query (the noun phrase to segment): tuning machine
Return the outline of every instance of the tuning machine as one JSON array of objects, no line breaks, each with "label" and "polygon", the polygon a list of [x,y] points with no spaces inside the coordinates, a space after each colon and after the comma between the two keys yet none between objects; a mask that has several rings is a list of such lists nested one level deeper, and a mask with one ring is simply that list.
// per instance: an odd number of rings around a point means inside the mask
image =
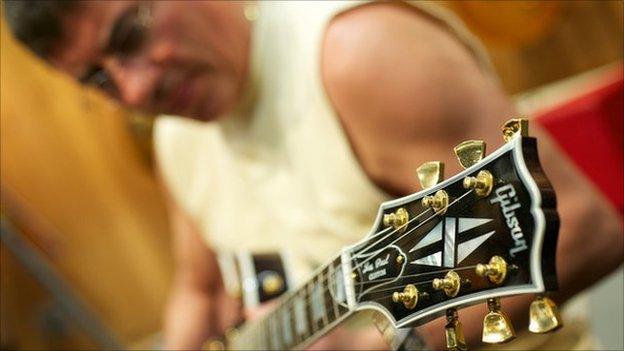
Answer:
[{"label": "tuning machine", "polygon": [[461,143],[454,147],[454,152],[460,164],[464,169],[468,168],[482,160],[485,155],[486,149],[486,143],[481,140],[468,140]]},{"label": "tuning machine", "polygon": [[503,283],[507,275],[508,270],[508,266],[506,261],[502,257],[498,256],[493,256],[490,260],[488,264],[478,264],[475,269],[476,274],[479,276],[488,278],[490,282],[499,285]]},{"label": "tuning machine", "polygon": [[413,284],[407,284],[402,292],[394,292],[392,296],[393,302],[398,303],[402,302],[407,309],[414,309],[420,299],[428,299],[428,294],[424,292],[420,292]]},{"label": "tuning machine", "polygon": [[443,290],[448,297],[455,297],[459,293],[461,286],[461,280],[458,274],[454,271],[450,269],[442,280],[437,278],[433,280],[432,285],[433,289],[438,290]]},{"label": "tuning machine", "polygon": [[447,323],[445,326],[445,332],[446,346],[448,350],[459,351],[464,351],[468,349],[463,332],[463,328],[461,323],[459,322],[457,310],[455,308],[447,309],[446,314]]},{"label": "tuning machine", "polygon": [[531,303],[529,313],[529,331],[536,333],[547,333],[555,330],[559,328],[563,325],[562,320],[555,303],[549,298],[542,295],[538,295],[535,300]]},{"label": "tuning machine", "polygon": [[515,331],[509,317],[501,309],[500,298],[489,298],[487,301],[489,312],[485,317],[483,323],[482,341],[485,343],[496,344],[507,342],[515,338]]},{"label": "tuning machine", "polygon": [[405,208],[401,207],[392,213],[386,214],[383,217],[383,224],[388,227],[392,227],[396,230],[400,232],[404,232],[407,227],[409,220],[409,212]]},{"label": "tuning machine", "polygon": [[509,142],[518,132],[522,136],[528,136],[528,120],[523,118],[518,118],[514,119],[510,119],[504,124],[502,128],[503,138],[505,142]]},{"label": "tuning machine", "polygon": [[416,172],[422,189],[427,189],[434,186],[440,182],[444,179],[444,163],[439,161],[429,161],[431,162],[426,162],[417,168]]}]

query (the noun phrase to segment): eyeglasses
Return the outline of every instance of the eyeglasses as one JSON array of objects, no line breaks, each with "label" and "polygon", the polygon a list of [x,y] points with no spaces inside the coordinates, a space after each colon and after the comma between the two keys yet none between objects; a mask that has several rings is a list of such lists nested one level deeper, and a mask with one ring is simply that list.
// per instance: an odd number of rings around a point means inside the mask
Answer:
[{"label": "eyeglasses", "polygon": [[[143,3],[128,10],[116,21],[111,30],[108,42],[104,51],[104,55],[110,55],[115,56],[122,60],[127,58],[137,53],[146,44],[153,21],[151,7],[147,3]],[[107,71],[100,65],[96,65],[91,67],[85,75],[79,79],[84,84],[91,85],[113,96],[117,95],[118,90]]]}]

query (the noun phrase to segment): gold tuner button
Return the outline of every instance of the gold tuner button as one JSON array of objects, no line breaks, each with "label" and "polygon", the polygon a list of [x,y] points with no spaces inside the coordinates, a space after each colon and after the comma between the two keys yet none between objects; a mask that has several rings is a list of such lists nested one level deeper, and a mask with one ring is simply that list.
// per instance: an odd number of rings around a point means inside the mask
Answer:
[{"label": "gold tuner button", "polygon": [[423,164],[417,168],[416,172],[422,189],[426,189],[431,187],[441,182],[444,178],[444,163],[439,161],[431,161]]},{"label": "gold tuner button", "polygon": [[443,279],[437,279],[439,278],[434,279],[432,285],[435,290],[444,290],[447,296],[452,297],[456,296],[460,290],[461,285],[461,281],[459,276],[454,270],[450,270]]},{"label": "gold tuner button", "polygon": [[485,141],[479,140],[468,140],[459,144],[454,148],[454,152],[460,164],[464,169],[468,168],[482,160],[485,155],[486,145]]},{"label": "gold tuner button", "polygon": [[407,309],[413,309],[417,305],[419,297],[419,291],[413,284],[409,284],[404,288],[403,292],[394,292],[392,296],[393,302],[397,303],[402,302]]},{"label": "gold tuner button", "polygon": [[396,258],[396,263],[400,265],[404,262],[405,259],[403,255],[398,255]]},{"label": "gold tuner button", "polygon": [[537,298],[531,303],[529,313],[530,320],[529,327],[529,331],[536,333],[547,333],[555,330],[559,328],[563,325],[562,320],[555,303],[550,298],[543,296],[537,296]]},{"label": "gold tuner button", "polygon": [[275,272],[270,272],[264,276],[262,280],[262,288],[264,293],[269,296],[275,295],[281,292],[284,286],[284,281],[280,275]]},{"label": "gold tuner button", "polygon": [[515,331],[508,316],[501,310],[500,299],[498,298],[491,298],[487,300],[489,312],[485,317],[483,323],[483,327],[482,340],[484,343],[495,344],[505,343],[515,338]]},{"label": "gold tuner button", "polygon": [[421,201],[422,206],[431,208],[438,214],[444,214],[449,203],[449,197],[447,193],[443,190],[438,190],[434,195],[430,196],[424,196]]},{"label": "gold tuner button", "polygon": [[451,308],[446,311],[446,315],[447,323],[445,326],[445,332],[446,344],[447,350],[459,351],[463,351],[468,350],[463,331],[462,324],[459,322],[457,310],[455,308]]},{"label": "gold tuner button", "polygon": [[388,227],[392,227],[396,230],[403,232],[406,228],[409,221],[409,215],[408,211],[404,208],[399,208],[394,212],[389,214],[385,214],[383,218],[383,222],[384,226]]},{"label": "gold tuner button", "polygon": [[482,277],[486,277],[493,283],[499,285],[503,283],[507,275],[507,263],[502,257],[498,256],[493,256],[490,260],[488,264],[478,264],[475,269],[476,274]]},{"label": "gold tuner button", "polygon": [[493,183],[494,183],[492,174],[488,170],[483,170],[478,173],[476,177],[468,177],[464,178],[463,185],[464,189],[474,189],[476,194],[480,197],[488,196],[491,192],[493,187]]},{"label": "gold tuner button", "polygon": [[518,132],[521,136],[528,137],[528,119],[518,118],[516,119],[511,119],[504,124],[502,128],[503,138],[505,142],[509,142]]}]

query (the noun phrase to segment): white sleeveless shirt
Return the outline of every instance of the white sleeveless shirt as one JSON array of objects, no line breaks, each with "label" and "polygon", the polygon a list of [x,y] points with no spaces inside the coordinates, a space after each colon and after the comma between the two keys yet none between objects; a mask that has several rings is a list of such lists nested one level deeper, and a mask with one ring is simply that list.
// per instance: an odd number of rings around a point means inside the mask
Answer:
[{"label": "white sleeveless shirt", "polygon": [[[234,111],[214,122],[203,123],[172,116],[161,116],[156,120],[154,138],[155,151],[162,176],[177,205],[191,217],[202,233],[208,245],[220,253],[261,252],[287,252],[296,280],[301,281],[314,266],[325,262],[336,256],[342,247],[360,241],[369,231],[381,202],[391,199],[370,181],[361,168],[340,125],[339,119],[325,92],[321,76],[320,57],[325,30],[332,19],[340,13],[366,3],[327,1],[321,2],[259,1],[259,18],[253,23],[250,80],[244,98]],[[472,53],[486,74],[495,79],[488,58],[480,44],[451,13],[427,2],[408,2],[418,11],[446,27]],[[573,326],[569,324],[558,333],[521,338],[513,343],[505,345],[504,349],[563,348],[591,347],[583,322]]]},{"label": "white sleeveless shirt", "polygon": [[[293,257],[297,275],[304,267],[324,262],[337,255],[341,247],[357,242],[368,233],[375,217],[379,204],[389,198],[370,181],[360,168],[323,86],[320,63],[322,41],[328,24],[338,13],[365,3],[359,2],[270,2],[260,1],[259,16],[253,25],[251,59],[251,79],[244,99],[234,112],[216,122],[201,123],[170,116],[158,118],[155,127],[155,150],[164,180],[178,205],[189,214],[199,227],[209,245],[218,251],[284,251]],[[446,24],[475,55],[484,67],[489,67],[487,60],[465,29],[448,13],[417,2],[414,7]]]}]

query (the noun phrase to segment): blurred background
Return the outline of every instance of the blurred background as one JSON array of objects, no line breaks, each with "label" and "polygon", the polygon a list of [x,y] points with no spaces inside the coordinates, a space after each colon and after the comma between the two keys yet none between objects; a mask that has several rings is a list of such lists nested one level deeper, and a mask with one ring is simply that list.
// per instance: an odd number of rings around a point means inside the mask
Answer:
[{"label": "blurred background", "polygon": [[[151,118],[123,109],[92,90],[80,86],[40,61],[15,42],[2,19],[1,30],[1,125],[0,129],[2,238],[0,291],[1,349],[27,349],[146,348],[158,339],[162,313],[173,268],[169,244],[170,239],[163,199],[155,179],[151,156]],[[442,5],[454,11],[485,44],[506,90],[515,97],[519,110],[545,126],[555,137],[559,144],[622,214],[624,208],[623,179],[624,92],[623,81],[624,4],[620,1],[496,1],[442,1]],[[624,274],[621,269],[592,290],[589,304],[594,328],[604,349],[623,349],[622,333],[623,327],[622,283]]]}]

